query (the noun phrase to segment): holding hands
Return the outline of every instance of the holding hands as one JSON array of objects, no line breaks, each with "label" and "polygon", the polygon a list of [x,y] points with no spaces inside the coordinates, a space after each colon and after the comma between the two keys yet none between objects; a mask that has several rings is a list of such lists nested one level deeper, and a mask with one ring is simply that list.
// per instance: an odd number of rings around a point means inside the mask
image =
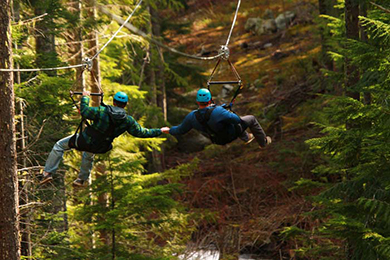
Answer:
[{"label": "holding hands", "polygon": [[167,133],[168,134],[170,130],[170,128],[168,127],[163,127],[160,129],[163,133]]}]

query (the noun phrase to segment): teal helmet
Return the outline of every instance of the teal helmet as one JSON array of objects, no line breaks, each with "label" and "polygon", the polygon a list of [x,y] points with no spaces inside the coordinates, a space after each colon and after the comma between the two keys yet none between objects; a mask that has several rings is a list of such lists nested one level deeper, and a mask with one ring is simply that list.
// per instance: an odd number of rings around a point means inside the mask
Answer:
[{"label": "teal helmet", "polygon": [[208,102],[210,101],[212,97],[210,91],[207,89],[203,88],[201,89],[197,92],[196,101],[199,102]]},{"label": "teal helmet", "polygon": [[127,103],[128,101],[128,97],[126,93],[122,92],[117,92],[114,97],[114,101],[122,102],[123,103]]}]

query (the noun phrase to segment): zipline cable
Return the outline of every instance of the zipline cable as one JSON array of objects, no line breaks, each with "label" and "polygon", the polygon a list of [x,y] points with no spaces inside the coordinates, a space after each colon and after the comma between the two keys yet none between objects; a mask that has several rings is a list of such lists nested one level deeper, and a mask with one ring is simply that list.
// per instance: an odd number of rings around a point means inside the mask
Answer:
[{"label": "zipline cable", "polygon": [[47,71],[51,71],[60,70],[76,68],[88,66],[86,65],[88,64],[84,63],[82,64],[74,65],[59,67],[49,68],[45,68],[27,69],[0,69],[0,71],[7,72],[30,72]]},{"label": "zipline cable", "polygon": [[[82,67],[84,68],[88,68],[92,67],[92,62],[108,45],[124,27],[124,23],[115,33],[106,43],[91,59],[87,58],[84,61],[84,63],[75,65],[66,66],[49,68],[45,68],[27,69],[4,69],[0,68],[0,72],[30,72],[49,71],[62,70],[76,68]],[[131,19],[135,12],[140,6],[143,0],[140,0],[136,6],[133,11],[128,17],[125,22],[126,23]]]},{"label": "zipline cable", "polygon": [[235,26],[236,21],[237,17],[241,2],[241,0],[238,0],[238,2],[234,18],[232,24],[228,37],[226,42],[225,47],[228,47],[228,43],[229,44],[232,33]]},{"label": "zipline cable", "polygon": [[177,50],[171,47],[165,45],[161,43],[137,28],[130,23],[128,23],[136,11],[140,6],[143,0],[140,0],[132,12],[125,21],[109,11],[103,6],[99,6],[100,10],[107,15],[111,16],[113,19],[122,24],[116,32],[106,43],[91,59],[87,58],[84,59],[84,63],[80,64],[67,66],[48,68],[24,69],[4,69],[0,68],[0,72],[28,72],[49,71],[62,70],[82,67],[90,69],[92,66],[92,62],[109,44],[124,27],[125,27],[134,33],[139,35],[151,41],[155,44],[167,50],[182,56],[189,58],[200,60],[213,60],[225,56],[225,58],[229,56],[229,51],[228,46],[236,21],[241,1],[242,0],[238,0],[238,2],[235,14],[229,34],[225,45],[221,46],[220,54],[214,56],[208,57],[201,57],[185,53]]},{"label": "zipline cable", "polygon": [[131,19],[135,12],[140,6],[143,0],[140,0],[132,12],[125,21],[115,33],[106,43],[91,59],[92,60],[94,60],[107,46],[116,36],[123,28],[129,21]]},{"label": "zipline cable", "polygon": [[177,50],[171,47],[167,46],[148,35],[134,26],[130,23],[125,23],[125,21],[120,17],[112,13],[106,8],[103,6],[98,6],[99,9],[105,14],[111,16],[111,18],[115,20],[123,26],[124,26],[128,29],[135,34],[142,36],[144,38],[149,40],[155,44],[169,51],[188,58],[200,60],[214,60],[224,55],[222,53],[215,56],[209,57],[201,57],[185,53]]},{"label": "zipline cable", "polygon": [[106,8],[100,5],[98,7],[101,11],[107,15],[111,16],[111,18],[115,20],[123,26],[120,27],[124,26],[132,32],[145,38],[149,40],[155,44],[167,50],[182,56],[193,59],[202,60],[213,60],[219,58],[223,56],[228,57],[229,55],[228,45],[230,41],[233,30],[235,26],[236,21],[241,2],[241,0],[238,0],[237,6],[231,27],[227,40],[225,45],[221,46],[221,50],[219,54],[214,56],[208,57],[201,57],[189,54],[179,51],[174,48],[167,46],[160,42],[156,40],[151,36],[140,30],[134,26],[130,23],[127,24],[128,20],[124,21],[123,19],[116,15],[112,13]]}]

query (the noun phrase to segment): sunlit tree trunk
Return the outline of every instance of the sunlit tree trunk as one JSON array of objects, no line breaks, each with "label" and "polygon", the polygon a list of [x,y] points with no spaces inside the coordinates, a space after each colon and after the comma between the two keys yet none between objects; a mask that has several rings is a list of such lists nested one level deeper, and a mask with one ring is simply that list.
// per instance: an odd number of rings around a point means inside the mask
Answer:
[{"label": "sunlit tree trunk", "polygon": [[[101,81],[101,77],[99,59],[99,55],[93,60],[93,64],[91,72],[90,82],[91,88],[91,92],[95,93],[100,92]],[[88,35],[89,48],[91,51],[89,55],[91,58],[98,52],[99,48],[98,35],[97,31],[93,25],[91,32]],[[86,2],[87,14],[92,23],[96,24],[97,11],[96,10],[96,2],[93,0],[87,0]],[[96,171],[96,178],[97,180],[106,178],[106,169],[105,162],[98,162],[95,167]],[[104,229],[99,231],[99,238],[104,244],[109,245],[109,231]],[[101,193],[98,197],[98,202],[101,207],[107,207],[107,203],[108,197],[107,193]],[[93,102],[92,105],[95,106],[100,106],[100,97],[92,97]]]},{"label": "sunlit tree trunk", "polygon": [[[90,82],[91,92],[97,93],[100,92],[101,77],[100,72],[99,55],[93,61],[93,66],[90,75]],[[97,53],[99,48],[98,34],[96,29],[93,25],[91,31],[88,35],[88,39],[89,47],[90,52],[88,56],[93,57]],[[97,11],[96,10],[95,0],[86,0],[86,9],[88,18],[92,23],[94,25],[96,24]],[[100,97],[92,97],[93,106],[99,106],[100,102]]]},{"label": "sunlit tree trunk", "polygon": [[[20,232],[21,230],[21,255],[27,257],[32,258],[31,231],[31,225],[30,210],[28,209],[21,217]],[[20,149],[22,152],[20,157],[19,162],[23,168],[27,168],[27,155],[25,151],[26,145],[26,141],[24,115],[24,103],[21,99],[19,102],[20,118],[19,128],[20,136]],[[28,173],[20,176],[22,180],[19,183],[19,188],[23,190],[21,190],[21,194],[20,203],[28,204],[30,200],[31,185],[30,172],[26,172]]]},{"label": "sunlit tree trunk", "polygon": [[[83,48],[83,43],[81,21],[82,14],[81,9],[82,7],[81,0],[73,0],[70,4],[69,9],[75,16],[75,27],[69,31],[67,39],[72,43],[69,46],[69,51],[72,58],[71,63],[72,65],[81,64],[83,60],[84,53]],[[75,87],[74,91],[83,91],[84,87],[84,79],[83,68],[76,68],[76,74],[75,81],[76,79]]]},{"label": "sunlit tree trunk", "polygon": [[[31,240],[31,230],[30,225],[31,221],[30,216],[30,210],[27,210],[27,212],[20,216],[20,223],[19,227],[21,235],[21,255],[30,259],[32,255]],[[24,111],[24,103],[22,99],[18,102],[19,104],[19,133],[18,137],[19,141],[17,148],[22,151],[21,155],[18,159],[18,164],[23,168],[27,167],[27,157],[25,149],[26,145],[25,125],[24,118],[25,120]],[[20,176],[22,180],[18,184],[20,192],[19,203],[21,204],[25,204],[29,203],[30,183],[30,174],[29,172]],[[20,19],[20,1],[13,1],[13,22],[17,23]],[[20,72],[15,72],[14,77],[17,84],[20,84],[21,82]],[[18,43],[14,40],[14,48],[19,49]],[[17,70],[19,67],[19,63],[16,66]]]},{"label": "sunlit tree trunk", "polygon": [[[15,260],[20,260],[19,222],[17,172],[16,155],[15,135],[14,106],[13,72],[0,72],[0,166],[0,259]],[[12,62],[11,18],[11,10],[12,0],[0,0],[0,68],[13,68]]]}]

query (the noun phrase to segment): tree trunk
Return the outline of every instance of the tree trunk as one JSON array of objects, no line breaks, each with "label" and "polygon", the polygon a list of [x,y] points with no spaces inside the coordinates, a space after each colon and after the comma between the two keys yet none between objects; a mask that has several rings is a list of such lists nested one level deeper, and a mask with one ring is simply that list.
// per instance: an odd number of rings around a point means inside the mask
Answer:
[{"label": "tree trunk", "polygon": [[[164,68],[162,63],[162,59],[160,53],[162,56],[161,50],[157,49],[159,53],[155,53],[155,56],[152,48],[151,49],[151,62],[149,67],[150,77],[149,85],[152,86],[153,92],[152,103],[157,106],[161,108],[166,121],[166,98],[164,78]],[[149,5],[150,23],[150,31],[153,37],[161,37],[161,28],[158,19],[158,13]],[[152,150],[152,158],[153,166],[150,171],[155,172],[162,172],[164,169],[164,156],[163,151]],[[158,87],[159,83],[162,87],[159,92]],[[158,68],[155,71],[155,65]]]},{"label": "tree trunk", "polygon": [[[39,67],[56,67],[59,63],[59,62],[55,47],[55,29],[54,14],[59,8],[59,0],[31,0],[31,4],[33,5],[35,17],[47,13],[47,14],[43,20],[36,23],[36,32],[34,36],[36,43],[36,65]],[[64,202],[66,194],[65,187],[65,178],[64,174],[57,174],[58,178],[54,178],[54,185],[57,189],[47,190],[45,193],[46,198],[52,200],[52,203],[46,210],[52,214],[56,214],[59,212],[65,212],[62,221],[59,220],[54,222],[53,228],[58,232],[62,232],[67,230],[67,217],[66,209],[64,206]],[[50,76],[55,76],[57,71],[47,71],[46,74]]]},{"label": "tree trunk", "polygon": [[[93,66],[92,66],[90,82],[91,88],[91,92],[98,93],[96,92],[101,92],[101,77],[99,59],[98,55],[93,61]],[[91,31],[88,35],[89,49],[91,50],[90,55],[92,58],[99,50],[98,35],[96,29],[93,27]],[[86,0],[87,8],[87,13],[93,24],[97,23],[96,22],[96,6],[94,0]],[[98,180],[106,178],[106,168],[104,162],[96,163],[96,179]],[[109,245],[109,231],[104,229],[99,231],[99,238],[104,245]],[[103,193],[98,196],[98,202],[101,207],[107,207],[108,195],[107,193]],[[92,97],[92,106],[100,106],[100,97]],[[100,216],[98,218],[103,221]]]},{"label": "tree trunk", "polygon": [[[367,2],[364,1],[360,3],[360,15],[366,17],[367,17]],[[362,26],[360,26],[360,37],[361,41],[366,42],[368,41],[368,39],[366,31],[364,27]],[[371,94],[370,92],[364,92],[364,103],[367,104],[371,104],[372,99]]]},{"label": "tree trunk", "polygon": [[[75,15],[75,22],[77,26],[69,32],[68,40],[73,43],[69,47],[69,51],[72,57],[71,63],[72,65],[81,64],[83,59],[84,54],[83,47],[82,37],[81,18],[82,18],[81,13],[81,0],[74,0],[71,4],[69,8],[71,12]],[[84,91],[84,79],[83,68],[76,68],[76,74],[75,81],[76,79],[75,87],[75,91]]]},{"label": "tree trunk", "polygon": [[[29,260],[32,256],[31,239],[31,232],[30,225],[31,221],[30,216],[30,209],[24,215],[20,216],[21,220],[19,225],[21,236],[21,256],[27,257]],[[19,102],[20,118],[20,127],[19,131],[20,135],[19,137],[20,139],[19,148],[22,152],[21,158],[18,158],[18,162],[23,168],[27,168],[27,155],[25,150],[26,144],[25,126],[24,119],[25,119],[24,112],[24,103],[21,99]],[[30,173],[28,172],[25,176],[24,174],[25,182],[19,182],[19,190],[21,191],[19,204],[25,204],[29,203],[30,183]],[[20,19],[20,1],[14,1],[13,6],[13,21],[17,23]],[[14,72],[14,78],[16,78],[16,83],[20,85],[21,81],[20,72]],[[14,43],[14,48],[17,49],[20,47],[16,41]],[[19,63],[15,66],[19,69]],[[21,188],[21,183],[23,185]]]},{"label": "tree trunk", "polygon": [[[104,161],[103,161],[96,164],[96,177],[97,181],[102,180],[103,183],[106,182],[107,178],[106,166]],[[102,243],[106,245],[109,245],[109,234],[110,230],[106,229],[102,229],[100,230],[99,231],[99,238]],[[108,194],[105,192],[98,195],[98,204],[103,208],[107,208],[108,206]],[[99,215],[97,218],[99,223],[100,223],[106,220],[103,217]]]},{"label": "tree trunk", "polygon": [[[36,32],[35,36],[36,44],[36,55],[37,53],[36,63],[38,67],[54,67],[58,65],[58,59],[55,47],[55,37],[52,26],[54,24],[53,17],[49,14],[54,10],[48,10],[49,4],[45,1],[39,1],[32,1],[34,8],[34,15],[39,16],[45,13],[48,13],[44,20],[40,21],[36,23]],[[56,76],[56,71],[48,71],[47,74],[52,76]]]},{"label": "tree trunk", "polygon": [[[31,232],[30,225],[31,221],[30,216],[30,209],[25,214],[21,216],[20,233],[21,231],[21,255],[30,258],[32,257],[31,238]],[[25,151],[26,144],[26,140],[24,120],[24,104],[22,100],[19,102],[20,108],[20,148],[22,152],[22,157],[19,162],[23,168],[27,168],[27,155]],[[31,191],[30,178],[30,171],[25,176],[24,174],[25,181],[19,183],[19,187],[22,183],[24,185],[20,188],[21,192],[21,203],[25,204],[29,204],[29,195]]]},{"label": "tree trunk", "polygon": [[[167,118],[167,108],[166,93],[166,89],[164,77],[164,59],[162,51],[160,47],[156,46],[157,52],[158,50],[158,55],[159,59],[156,59],[156,64],[158,69],[156,72],[156,85],[159,86],[159,91],[156,91],[157,95],[157,104],[161,109],[163,113],[164,119],[166,122]],[[161,21],[158,11],[150,7],[151,25],[152,29],[152,33],[155,38],[160,38],[161,36]]]},{"label": "tree trunk", "polygon": [[[20,248],[18,222],[19,222],[17,172],[15,136],[14,105],[14,100],[13,79],[12,72],[0,72],[0,158],[0,251],[0,259],[15,260],[20,259]],[[13,68],[12,59],[11,20],[11,10],[12,0],[2,0],[0,3],[0,68]]]},{"label": "tree trunk", "polygon": [[[354,0],[345,0],[345,13],[346,33],[346,37],[349,39],[359,40],[359,22],[358,18],[359,14],[359,3]],[[346,58],[345,64],[346,82],[346,95],[356,100],[360,100],[360,93],[352,90],[353,86],[359,81],[359,74],[357,66],[352,65],[350,59]]]},{"label": "tree trunk", "polygon": [[[90,74],[91,78],[90,83],[91,88],[91,92],[95,93],[100,92],[101,77],[100,73],[99,56],[93,60],[93,66]],[[92,58],[98,51],[99,47],[97,30],[93,27],[91,31],[88,35],[89,48],[91,51],[89,55]],[[87,14],[89,18],[94,25],[96,24],[96,6],[94,0],[87,0],[86,2]],[[100,97],[96,96],[97,97],[92,97],[92,102],[93,100],[92,106],[99,106],[100,102]]]}]

